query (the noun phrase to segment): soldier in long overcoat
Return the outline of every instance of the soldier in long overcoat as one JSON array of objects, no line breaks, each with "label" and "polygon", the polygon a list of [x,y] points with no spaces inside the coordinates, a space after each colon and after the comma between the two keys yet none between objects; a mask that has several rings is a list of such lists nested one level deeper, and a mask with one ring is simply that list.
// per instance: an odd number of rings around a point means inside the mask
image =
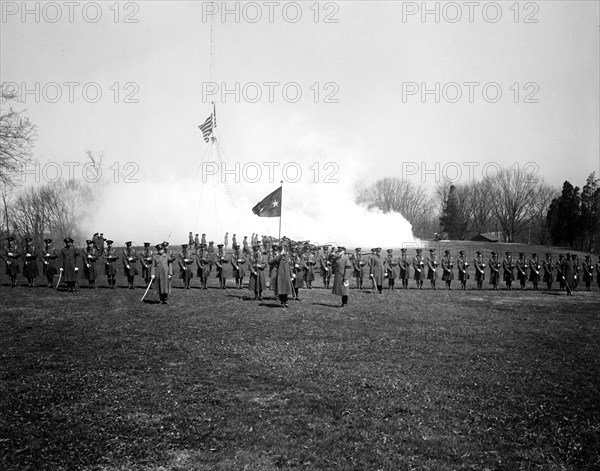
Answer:
[{"label": "soldier in long overcoat", "polygon": [[163,304],[167,304],[168,296],[171,292],[171,281],[173,274],[172,259],[166,252],[164,245],[158,244],[156,247],[157,252],[153,257],[151,272],[151,277],[154,281],[156,290],[159,296],[160,302]]},{"label": "soldier in long overcoat", "polygon": [[116,266],[116,261],[118,260],[118,256],[117,249],[113,247],[113,240],[107,240],[106,242],[107,246],[104,252],[105,266],[105,273],[107,277],[107,281],[110,288],[114,289],[116,284],[116,275],[117,271]]},{"label": "soldier in long overcoat", "polygon": [[519,253],[519,257],[515,264],[517,271],[517,278],[520,283],[521,290],[525,289],[527,278],[527,263],[524,257],[526,255],[523,253]]},{"label": "soldier in long overcoat", "polygon": [[512,259],[512,255],[510,251],[505,253],[506,256],[502,263],[503,271],[503,280],[505,281],[507,289],[510,290],[512,289],[512,282],[514,279],[514,263]]},{"label": "soldier in long overcoat", "polygon": [[349,281],[351,274],[352,265],[348,257],[345,253],[345,247],[341,246],[337,248],[337,252],[334,261],[334,280],[332,293],[337,296],[341,296],[341,307],[347,307],[349,295]]},{"label": "soldier in long overcoat", "polygon": [[587,291],[591,291],[591,284],[593,280],[593,267],[590,255],[586,255],[584,261],[582,265],[583,271],[583,279]]},{"label": "soldier in long overcoat", "polygon": [[291,270],[288,250],[286,246],[283,245],[278,255],[274,256],[270,262],[276,267],[276,277],[271,280],[275,282],[271,288],[279,298],[281,305],[285,307],[289,307],[288,302],[288,296],[294,294],[294,292],[291,280]]},{"label": "soldier in long overcoat", "polygon": [[182,244],[182,251],[178,258],[178,262],[180,270],[180,277],[183,281],[185,289],[190,289],[191,280],[193,276],[193,266],[195,262],[193,257],[188,248],[188,244]]},{"label": "soldier in long overcoat", "polygon": [[536,253],[532,253],[532,255],[528,262],[529,270],[530,270],[529,275],[529,281],[533,283],[534,290],[539,290],[538,285],[541,278],[541,273],[540,271],[541,267]]},{"label": "soldier in long overcoat", "polygon": [[490,259],[488,261],[490,272],[490,279],[489,284],[492,285],[494,290],[498,290],[498,286],[500,279],[500,262],[497,256],[497,252],[492,250]]},{"label": "soldier in long overcoat", "polygon": [[381,249],[382,248],[378,247],[372,250],[372,255],[369,261],[369,274],[373,281],[377,289],[378,294],[382,294],[382,288],[384,277],[385,279],[384,265],[383,261],[381,257]]},{"label": "soldier in long overcoat", "polygon": [[409,266],[410,268],[410,263],[407,258],[407,249],[402,247],[401,251],[401,255],[398,260],[399,270],[399,278],[401,281],[404,289],[408,289],[408,282],[410,273]]},{"label": "soldier in long overcoat", "polygon": [[418,289],[422,289],[424,275],[423,271],[424,269],[425,263],[422,256],[422,249],[416,249],[416,254],[412,262],[413,267],[414,271],[414,279],[418,288]]},{"label": "soldier in long overcoat", "polygon": [[61,250],[60,257],[60,270],[62,273],[62,279],[66,284],[69,292],[75,292],[75,285],[77,281],[77,273],[79,269],[78,264],[78,259],[81,254],[73,245],[73,239],[69,237],[64,239],[65,247]]},{"label": "soldier in long overcoat", "polygon": [[4,260],[6,264],[6,273],[10,278],[10,282],[12,287],[17,287],[16,280],[20,270],[19,266],[17,262],[21,255],[17,249],[14,237],[6,237],[7,242],[7,246],[4,251],[3,256]]}]

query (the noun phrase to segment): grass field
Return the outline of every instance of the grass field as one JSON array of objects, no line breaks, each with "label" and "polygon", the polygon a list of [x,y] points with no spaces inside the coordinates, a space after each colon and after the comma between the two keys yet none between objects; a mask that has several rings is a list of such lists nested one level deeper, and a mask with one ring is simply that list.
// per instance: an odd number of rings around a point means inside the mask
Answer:
[{"label": "grass field", "polygon": [[[285,469],[362,470],[471,470],[600,470],[600,293],[596,283],[592,292],[577,291],[572,298],[559,291],[474,291],[472,278],[467,291],[428,290],[399,290],[378,295],[369,290],[352,290],[348,308],[339,308],[340,299],[324,289],[305,290],[286,310],[271,295],[260,303],[246,290],[184,290],[179,279],[167,306],[140,302],[143,291],[140,279],[137,290],[81,289],[75,294],[44,288],[0,287],[0,469],[171,470],[260,470]],[[121,275],[116,286],[127,286]]]}]

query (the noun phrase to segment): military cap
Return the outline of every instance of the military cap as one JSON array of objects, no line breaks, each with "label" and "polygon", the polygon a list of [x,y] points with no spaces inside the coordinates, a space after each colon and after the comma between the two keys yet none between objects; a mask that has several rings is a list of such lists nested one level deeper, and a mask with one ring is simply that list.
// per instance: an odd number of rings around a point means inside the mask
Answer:
[{"label": "military cap", "polygon": [[551,253],[545,253],[546,258],[547,257],[550,257],[551,255]]},{"label": "military cap", "polygon": [[373,250],[377,251],[375,252],[380,251],[383,249],[381,247],[378,247]]},{"label": "military cap", "polygon": [[482,252],[478,250],[477,252],[476,250],[476,254],[482,254]]},{"label": "military cap", "polygon": [[537,253],[532,253],[532,257],[537,257]]},{"label": "military cap", "polygon": [[497,251],[492,251],[491,254],[493,255],[497,255]]},{"label": "military cap", "polygon": [[33,238],[29,237],[28,236],[25,240],[27,241],[25,242],[32,242],[33,240]]},{"label": "military cap", "polygon": [[64,243],[72,243],[75,241],[72,238],[68,237],[64,239]]},{"label": "military cap", "polygon": [[585,259],[589,259],[592,257],[590,255],[586,255],[585,258]]},{"label": "military cap", "polygon": [[52,241],[52,239],[51,238],[48,238],[44,239],[44,241],[46,244],[50,244]]},{"label": "military cap", "polygon": [[393,253],[393,249],[387,249],[388,254],[389,253]]},{"label": "military cap", "polygon": [[525,256],[525,253],[519,253],[520,258],[521,257]]},{"label": "military cap", "polygon": [[460,250],[459,253],[459,254],[463,254],[466,252],[464,250]]},{"label": "military cap", "polygon": [[240,248],[240,245],[238,244],[234,244],[232,248],[235,250],[236,250]]},{"label": "military cap", "polygon": [[450,250],[445,250],[445,254],[450,254]]},{"label": "military cap", "polygon": [[272,244],[271,247],[275,249],[275,248],[279,248],[279,245],[277,244]]},{"label": "military cap", "polygon": [[151,246],[150,245],[150,243],[148,242],[144,242],[144,246],[147,247]]},{"label": "military cap", "polygon": [[559,254],[559,258],[564,258],[564,254]]},{"label": "military cap", "polygon": [[219,248],[221,248],[225,245],[223,244],[217,244],[218,249]]},{"label": "military cap", "polygon": [[209,241],[209,245],[210,245],[214,244],[214,241]]},{"label": "military cap", "polygon": [[421,253],[422,251],[422,249],[421,248],[417,248],[416,251],[417,253]]},{"label": "military cap", "polygon": [[337,249],[338,253],[340,251],[344,251],[347,249],[343,246],[338,246]]},{"label": "military cap", "polygon": [[511,255],[511,253],[512,252],[508,251],[504,253],[507,255]]},{"label": "military cap", "polygon": [[429,252],[432,252],[430,253],[435,252],[435,248],[431,248],[430,250],[429,248]]},{"label": "military cap", "polygon": [[163,241],[162,244],[165,248],[169,246],[169,242],[165,241]]},{"label": "military cap", "polygon": [[355,249],[356,252],[360,252],[362,250],[360,247],[358,248]]},{"label": "military cap", "polygon": [[112,245],[114,242],[115,241],[109,240],[106,241],[107,245]]},{"label": "military cap", "polygon": [[571,257],[572,254],[569,252],[567,253],[566,254],[567,257]]},{"label": "military cap", "polygon": [[125,243],[127,246],[131,246],[132,245],[132,241],[128,241]]},{"label": "military cap", "polygon": [[402,248],[401,251],[402,253],[406,253],[407,251],[407,249],[406,248]]},{"label": "military cap", "polygon": [[100,233],[100,236],[103,236],[103,233]]},{"label": "military cap", "polygon": [[6,237],[6,240],[10,242],[15,240],[15,238],[11,236],[7,236],[9,237]]},{"label": "military cap", "polygon": [[158,244],[154,247],[158,250],[164,249],[164,248],[163,244],[160,243]]},{"label": "military cap", "polygon": [[92,235],[94,236],[98,236],[98,232],[97,232]]},{"label": "military cap", "polygon": [[260,247],[260,245],[258,244],[256,244],[251,247],[254,249],[259,249]]},{"label": "military cap", "polygon": [[87,241],[86,239],[86,244],[90,245],[93,244],[93,241],[88,239]]},{"label": "military cap", "polygon": [[184,249],[188,247],[188,244],[183,244],[181,245],[182,249]]}]

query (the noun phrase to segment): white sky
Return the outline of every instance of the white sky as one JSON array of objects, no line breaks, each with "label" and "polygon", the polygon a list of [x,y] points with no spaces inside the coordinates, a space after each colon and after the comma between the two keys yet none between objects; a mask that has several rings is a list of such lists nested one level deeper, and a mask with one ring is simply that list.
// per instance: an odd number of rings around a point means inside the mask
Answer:
[{"label": "white sky", "polygon": [[[210,97],[203,96],[203,83],[210,80],[210,2],[2,2],[0,62],[0,82],[15,82],[28,116],[39,127],[34,156],[42,163],[56,162],[68,178],[67,162],[85,163],[85,149],[105,154],[104,178],[98,185],[98,202],[88,222],[91,232],[102,231],[116,240],[159,241],[170,236],[174,243],[184,242],[187,232],[205,232],[216,241],[226,231],[239,234],[266,233],[277,236],[279,220],[254,217],[250,208],[284,181],[283,233],[293,237],[350,244],[399,245],[412,239],[409,226],[398,217],[367,214],[352,203],[354,184],[388,176],[407,177],[432,187],[444,174],[467,182],[470,171],[479,179],[484,168],[492,175],[496,165],[520,167],[559,187],[566,180],[581,187],[590,172],[600,172],[599,127],[599,1],[478,2],[470,8],[469,2],[274,2],[214,2],[215,80],[219,89],[239,87],[241,92],[215,96],[220,140],[228,169],[233,208],[218,177],[209,176],[201,160],[214,161],[197,127],[211,114]],[[55,175],[56,166],[25,175],[26,183]],[[439,94],[421,95],[422,84],[433,91],[439,82]],[[271,180],[266,162],[279,162]],[[439,13],[438,23],[433,12],[422,17],[423,6]],[[266,82],[276,82],[272,102]],[[222,16],[224,7],[240,13],[237,21],[234,13]],[[297,88],[303,93],[299,101],[291,102]],[[290,84],[288,100],[282,94],[283,85]],[[497,102],[491,103],[498,89],[503,93]],[[292,183],[297,169],[301,171],[300,181]],[[258,88],[263,97],[251,104]],[[75,82],[71,101],[68,82]],[[290,171],[282,177],[281,169],[287,164]],[[258,167],[264,173],[252,182]],[[93,104],[96,89],[103,93]],[[260,9],[261,20],[251,22]],[[337,182],[325,183],[328,175]]]}]

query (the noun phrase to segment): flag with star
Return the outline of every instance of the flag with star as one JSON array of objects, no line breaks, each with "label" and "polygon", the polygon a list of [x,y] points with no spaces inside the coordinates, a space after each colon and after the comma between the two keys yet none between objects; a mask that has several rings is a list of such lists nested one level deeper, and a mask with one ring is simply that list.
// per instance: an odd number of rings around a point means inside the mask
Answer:
[{"label": "flag with star", "polygon": [[252,208],[253,213],[261,217],[280,217],[281,215],[282,187],[279,187]]}]

